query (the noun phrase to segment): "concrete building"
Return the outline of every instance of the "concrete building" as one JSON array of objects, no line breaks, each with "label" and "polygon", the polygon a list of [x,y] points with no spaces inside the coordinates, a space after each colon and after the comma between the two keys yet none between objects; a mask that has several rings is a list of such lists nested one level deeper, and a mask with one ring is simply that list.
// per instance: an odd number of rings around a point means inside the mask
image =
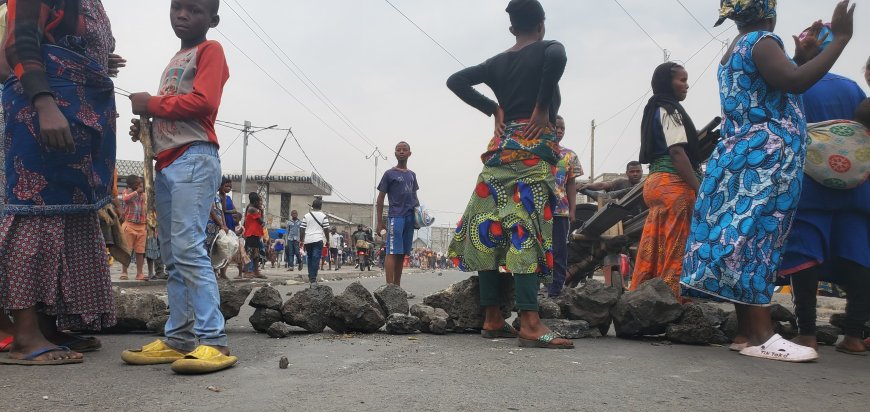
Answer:
[{"label": "concrete building", "polygon": [[[300,217],[308,211],[315,196],[324,196],[332,194],[332,186],[316,173],[306,172],[272,173],[267,177],[264,172],[248,171],[245,190],[248,193],[257,191],[264,195],[264,204],[266,211],[266,227],[271,228],[282,227],[290,217],[290,211],[296,209],[299,213]],[[244,211],[243,206],[248,204],[248,194],[241,191],[241,173],[231,171],[224,173],[224,177],[230,179],[233,183],[232,199],[238,211]]]},{"label": "concrete building", "polygon": [[[258,191],[262,194],[269,193],[264,198],[267,228],[282,228],[290,218],[291,210],[297,210],[300,218],[310,210],[310,205],[316,197],[329,196],[332,192],[332,186],[316,173],[308,172],[272,173],[267,177],[265,172],[251,171],[247,174],[245,191],[249,192]],[[352,203],[324,201],[323,210],[329,217],[332,224],[341,232],[353,233],[359,223],[371,227],[373,207],[368,203]],[[142,161],[124,160],[117,160],[119,190],[125,189],[125,177],[132,174],[139,176],[144,175]],[[233,182],[232,200],[239,211],[243,211],[243,207],[248,201],[247,194],[241,193],[241,172],[227,171],[223,177],[228,178]]]},{"label": "concrete building", "polygon": [[446,254],[451,240],[455,231],[455,227],[441,226],[433,226],[429,228],[430,234],[430,245],[432,250],[438,253]]}]

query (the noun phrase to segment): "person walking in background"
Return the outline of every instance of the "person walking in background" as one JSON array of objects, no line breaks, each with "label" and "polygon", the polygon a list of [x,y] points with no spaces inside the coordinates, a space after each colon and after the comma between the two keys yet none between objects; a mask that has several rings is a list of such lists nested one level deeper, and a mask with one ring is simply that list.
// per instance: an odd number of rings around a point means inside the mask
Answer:
[{"label": "person walking in background", "polygon": [[262,200],[258,193],[252,191],[249,195],[249,201],[244,218],[244,235],[246,248],[247,252],[251,259],[253,267],[252,272],[249,277],[265,279],[266,277],[260,272],[262,259],[264,255],[261,251],[263,244],[262,238],[264,234],[264,215],[262,207]]},{"label": "person walking in background", "polygon": [[[519,346],[550,348],[574,348],[573,342],[555,335],[540,320],[537,294],[541,283],[550,284],[554,262],[552,247],[553,213],[551,201],[555,192],[555,177],[552,171],[561,156],[554,129],[561,101],[558,85],[567,61],[564,45],[556,41],[545,41],[545,10],[537,0],[511,0],[506,10],[510,16],[510,32],[515,36],[515,45],[483,63],[457,72],[448,79],[447,86],[465,102],[489,116],[494,116],[494,133],[486,151],[481,157],[484,164],[473,193],[449,246],[449,254],[462,271],[478,271],[480,284],[480,302],[485,310],[482,337],[518,337]],[[499,291],[511,277],[499,272],[501,267],[513,274],[516,307],[519,311],[521,328],[519,333],[505,321],[500,306],[507,303],[499,301]],[[493,101],[475,90],[473,86],[482,83],[490,87],[499,101]]]},{"label": "person walking in background", "polygon": [[372,263],[369,254],[370,244],[373,240],[369,232],[366,231],[364,225],[359,224],[356,231],[351,236],[356,251],[357,261],[357,267],[362,271],[367,269],[371,270]]},{"label": "person walking in background", "polygon": [[830,45],[813,59],[806,58],[808,51],[799,42],[794,61],[785,54],[783,41],[773,32],[776,21],[776,0],[722,0],[718,25],[728,19],[735,21],[740,33],[721,61],[718,72],[722,110],[722,137],[708,162],[695,205],[683,264],[682,295],[688,297],[723,299],[734,303],[738,321],[738,333],[747,340],[731,345],[743,355],[781,361],[802,362],[815,360],[819,356],[814,349],[790,342],[774,332],[769,308],[787,236],[800,198],[807,133],[801,96],[830,70],[852,37],[854,6],[850,9],[848,0],[837,3],[830,27],[834,37]]},{"label": "person walking in background", "polygon": [[8,355],[0,358],[3,364],[52,365],[83,362],[82,352],[100,349],[100,341],[94,338],[87,339],[61,332],[65,330],[99,330],[116,324],[115,306],[105,246],[97,212],[110,202],[116,154],[115,98],[110,74],[117,71],[120,61],[109,57],[115,46],[108,16],[99,0],[68,0],[64,2],[32,0],[9,2],[4,47],[7,64],[14,71],[6,80],[2,98],[5,114],[6,205],[0,225],[0,312],[10,313],[14,322],[13,340]]},{"label": "person walking in background", "polygon": [[[395,148],[395,156],[398,164],[385,172],[378,186],[377,209],[377,227],[380,234],[385,234],[386,248],[387,255],[385,265],[386,283],[401,286],[401,278],[405,256],[411,253],[415,225],[414,208],[420,205],[416,194],[419,189],[416,174],[407,168],[407,162],[412,153],[409,144],[403,141],[398,143]],[[386,224],[383,219],[383,213],[385,196],[389,199],[388,219]]]},{"label": "person walking in background", "polygon": [[229,194],[232,190],[233,187],[232,182],[229,178],[224,177],[222,179],[220,188],[218,192],[218,196],[220,200],[220,209],[224,217],[224,222],[228,229],[232,231],[235,231],[237,225],[242,216],[235,208],[232,198]]},{"label": "person walking in background", "polygon": [[274,240],[274,244],[273,245],[275,254],[277,261],[279,269],[284,260],[284,241],[283,237],[279,237],[279,238]]},{"label": "person walking in background", "polygon": [[[121,195],[123,203],[124,215],[124,222],[122,225],[122,230],[127,244],[135,255],[135,260],[137,273],[135,279],[141,281],[147,281],[143,271],[143,265],[145,261],[145,249],[147,237],[145,209],[146,195],[144,191],[144,183],[142,179],[134,175],[129,175],[126,180],[127,187]],[[122,272],[120,280],[128,280],[128,265],[122,265]]]},{"label": "person walking in background", "polygon": [[263,264],[263,268],[265,268],[265,262],[269,262],[274,269],[277,258],[276,252],[274,248],[275,244],[275,240],[269,239],[263,242],[265,249],[265,254],[266,258]]},{"label": "person walking in background", "polygon": [[341,263],[341,257],[340,253],[342,245],[342,240],[341,236],[337,231],[336,227],[333,227],[329,236],[330,240],[329,242],[330,260],[330,269],[332,269],[332,265],[334,261],[336,271],[340,269]]},{"label": "person walking in background", "polygon": [[300,232],[302,221],[298,219],[298,214],[297,210],[291,210],[291,219],[288,221],[286,237],[287,241],[285,246],[286,254],[286,263],[289,272],[294,270],[294,266],[298,265],[298,269],[302,271],[303,262],[300,250]]},{"label": "person walking in background", "polygon": [[584,173],[578,157],[574,151],[561,145],[565,132],[565,119],[561,116],[557,116],[555,126],[556,141],[560,144],[560,159],[557,164],[555,191],[557,198],[554,208],[553,241],[554,267],[553,280],[548,290],[548,297],[558,297],[565,282],[567,267],[567,245],[571,222],[575,220],[577,191],[575,179],[581,177]]},{"label": "person walking in background", "polygon": [[650,165],[649,175],[644,184],[644,201],[649,208],[638,250],[631,286],[631,290],[636,290],[639,285],[654,278],[661,278],[671,289],[676,298],[682,301],[679,285],[687,237],[689,232],[694,204],[700,185],[700,165],[702,160],[698,151],[697,129],[680,102],[685,100],[689,90],[688,73],[684,67],[674,62],[668,62],[657,66],[652,77],[653,96],[648,102],[642,119],[640,161]]},{"label": "person walking in background", "polygon": [[326,214],[321,211],[322,205],[322,199],[318,197],[314,199],[311,206],[312,210],[303,217],[300,227],[300,241],[304,245],[307,258],[308,274],[310,286],[313,288],[317,283],[317,277],[321,262],[322,250],[327,240],[327,235],[329,227],[329,222]]},{"label": "person walking in background", "polygon": [[[229,72],[222,46],[206,37],[209,29],[218,26],[219,0],[173,0],[169,11],[172,28],[181,43],[181,49],[170,61],[161,78],[159,96],[152,96],[148,93],[135,93],[130,96],[133,114],[153,117],[153,139],[156,156],[155,174],[156,206],[161,254],[169,273],[167,288],[170,311],[164,332],[166,340],[157,340],[138,349],[124,351],[121,358],[129,364],[144,365],[171,363],[173,372],[189,374],[214,372],[233,366],[238,359],[230,354],[216,277],[204,247],[206,227],[215,194],[220,186],[221,178],[217,136],[214,125]],[[136,139],[139,133],[139,120],[134,119],[130,134]]]}]

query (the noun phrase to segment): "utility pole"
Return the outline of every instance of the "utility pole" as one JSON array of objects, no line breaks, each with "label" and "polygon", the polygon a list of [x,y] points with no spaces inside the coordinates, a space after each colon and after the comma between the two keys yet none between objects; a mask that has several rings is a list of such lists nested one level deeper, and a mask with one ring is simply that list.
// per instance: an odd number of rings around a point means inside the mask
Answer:
[{"label": "utility pole", "polygon": [[663,49],[663,52],[664,62],[668,62],[670,58],[670,51],[666,49]]},{"label": "utility pole", "polygon": [[378,229],[376,226],[377,222],[376,202],[377,196],[378,174],[378,165],[379,159],[387,160],[387,158],[376,146],[374,150],[370,155],[366,156],[366,159],[374,159],[374,183],[372,209],[372,223],[371,227],[374,235]]},{"label": "utility pole", "polygon": [[247,173],[246,168],[247,152],[248,142],[249,136],[251,132],[251,122],[246,120],[244,122],[243,135],[244,133],[243,142],[243,157],[242,161],[241,184],[241,198],[242,210],[246,210],[245,206],[247,193],[246,188]]},{"label": "utility pole", "polygon": [[591,150],[590,173],[590,181],[594,182],[595,176],[595,136],[596,124],[594,118],[591,122]]}]

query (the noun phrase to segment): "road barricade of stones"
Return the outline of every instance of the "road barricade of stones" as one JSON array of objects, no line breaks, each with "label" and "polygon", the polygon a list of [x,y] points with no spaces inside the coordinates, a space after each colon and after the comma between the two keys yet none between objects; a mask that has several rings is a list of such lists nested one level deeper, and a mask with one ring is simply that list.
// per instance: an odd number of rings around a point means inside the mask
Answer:
[{"label": "road barricade of stones", "polygon": [[[125,333],[139,331],[148,331],[158,333],[162,333],[169,314],[169,309],[164,298],[157,294],[151,293],[142,293],[135,289],[123,289],[115,287],[113,291],[116,309],[117,325],[101,331],[107,333]],[[220,303],[220,310],[226,320],[236,317],[253,289],[252,284],[239,284],[223,281],[219,283]]]},{"label": "road barricade of stones", "polygon": [[[341,294],[335,295],[331,287],[319,285],[294,293],[284,300],[278,290],[268,285],[257,289],[247,303],[256,309],[248,320],[255,330],[275,338],[283,338],[298,332],[319,333],[328,328],[338,333],[374,333],[382,330],[397,335],[420,333],[437,334],[479,332],[484,321],[479,302],[479,283],[476,275],[423,298],[423,303],[409,306],[406,292],[396,285],[383,285],[371,293],[359,282],[351,283]],[[593,280],[573,289],[567,289],[557,298],[540,298],[539,313],[544,324],[563,337],[573,339],[607,336],[611,328],[620,338],[660,337],[676,343],[699,345],[730,343],[737,333],[736,314],[711,303],[696,303],[680,304],[663,281],[656,279],[644,283],[634,291],[625,293]],[[118,324],[109,332],[125,332],[145,330],[161,333],[169,312],[162,298],[155,295],[115,290]],[[220,282],[221,310],[227,320],[236,316],[252,291],[252,285]],[[797,335],[795,315],[782,305],[772,305],[772,316],[777,332],[788,339]],[[821,344],[834,344],[841,333],[842,314],[831,318],[831,326],[819,326],[817,336]],[[503,316],[508,320],[514,311],[513,290],[510,286],[500,290]],[[514,321],[514,327],[521,328],[518,316]]]}]

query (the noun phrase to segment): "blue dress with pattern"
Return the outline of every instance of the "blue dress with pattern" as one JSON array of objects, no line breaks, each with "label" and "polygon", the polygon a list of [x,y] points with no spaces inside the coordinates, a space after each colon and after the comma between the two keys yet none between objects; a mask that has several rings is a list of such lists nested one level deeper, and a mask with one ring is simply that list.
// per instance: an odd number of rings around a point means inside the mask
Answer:
[{"label": "blue dress with pattern", "polygon": [[770,37],[782,45],[781,39],[771,32],[754,32],[746,35],[736,43],[731,57],[718,71],[721,104],[723,109],[722,137],[709,161],[694,209],[681,282],[683,296],[720,299],[746,304],[763,305],[770,303],[778,267],[781,261],[784,242],[789,231],[800,195],[805,155],[806,123],[800,96],[775,89],[765,82],[753,60],[752,49],[762,39]]}]

